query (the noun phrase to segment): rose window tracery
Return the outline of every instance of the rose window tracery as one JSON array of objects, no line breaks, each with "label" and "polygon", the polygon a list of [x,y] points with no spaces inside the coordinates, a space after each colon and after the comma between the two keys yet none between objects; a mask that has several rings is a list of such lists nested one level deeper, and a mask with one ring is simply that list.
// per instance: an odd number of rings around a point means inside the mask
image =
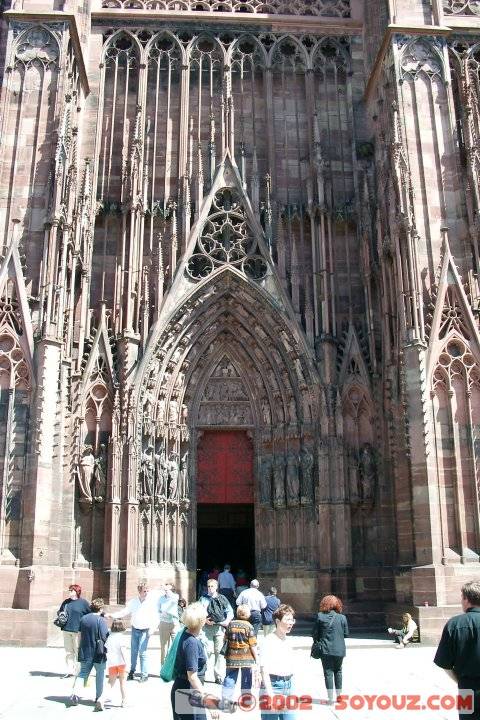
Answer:
[{"label": "rose window tracery", "polygon": [[210,214],[204,225],[197,242],[194,253],[188,261],[186,271],[188,276],[196,281],[206,277],[217,268],[226,264],[237,266],[251,279],[260,280],[267,275],[267,265],[262,256],[258,254],[258,245],[247,222],[245,212],[238,194],[235,190],[224,188],[215,194]]}]

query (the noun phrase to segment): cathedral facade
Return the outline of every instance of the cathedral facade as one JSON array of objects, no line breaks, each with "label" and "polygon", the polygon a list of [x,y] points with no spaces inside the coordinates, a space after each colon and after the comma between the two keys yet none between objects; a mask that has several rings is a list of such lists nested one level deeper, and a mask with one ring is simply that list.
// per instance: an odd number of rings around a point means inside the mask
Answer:
[{"label": "cathedral facade", "polygon": [[348,600],[352,608],[416,607],[424,633],[434,635],[465,580],[479,577],[480,307],[480,11],[475,0],[6,0],[0,27],[1,112],[0,119],[0,630],[13,642],[12,617],[24,642],[45,641],[38,628],[72,581],[115,605],[134,593],[138,578],[173,580],[184,596],[194,597],[196,569],[229,560],[277,588],[300,612],[312,612],[320,595],[332,592]]}]

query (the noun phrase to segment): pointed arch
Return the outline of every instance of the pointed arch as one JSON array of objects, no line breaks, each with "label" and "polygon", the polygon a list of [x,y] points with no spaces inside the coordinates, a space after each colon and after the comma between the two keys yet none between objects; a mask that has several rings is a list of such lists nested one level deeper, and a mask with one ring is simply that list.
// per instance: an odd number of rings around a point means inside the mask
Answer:
[{"label": "pointed arch", "polygon": [[31,319],[22,268],[16,239],[14,239],[0,268],[0,476],[0,555],[14,559],[19,557],[20,547],[22,495],[26,469],[27,443],[30,426],[30,407],[34,380],[33,365],[33,336]]},{"label": "pointed arch", "polygon": [[427,377],[430,388],[431,410],[433,420],[436,470],[437,475],[444,560],[478,559],[477,551],[480,535],[479,519],[480,457],[478,440],[480,424],[480,393],[477,388],[480,375],[480,338],[476,322],[445,236],[437,294],[427,355]]}]

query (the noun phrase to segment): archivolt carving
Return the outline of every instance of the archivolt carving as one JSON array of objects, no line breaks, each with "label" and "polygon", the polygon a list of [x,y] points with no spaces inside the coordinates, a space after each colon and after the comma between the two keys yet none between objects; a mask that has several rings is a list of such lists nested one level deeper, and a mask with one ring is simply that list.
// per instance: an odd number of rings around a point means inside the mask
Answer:
[{"label": "archivolt carving", "polygon": [[[188,417],[189,428],[207,425],[267,427],[272,438],[271,423],[278,429],[287,427],[297,449],[291,449],[296,463],[291,462],[288,453],[290,442],[282,431],[275,442],[278,447],[277,456],[284,459],[281,486],[279,476],[279,460],[272,461],[272,487],[268,490],[269,480],[263,479],[262,501],[280,506],[287,493],[286,478],[291,503],[309,502],[313,496],[311,487],[313,467],[311,451],[304,456],[299,455],[300,422],[310,429],[317,412],[312,371],[300,344],[286,322],[255,289],[226,269],[221,275],[192,295],[171,319],[160,335],[146,360],[138,407],[149,407],[148,413],[138,413],[137,438],[142,445],[160,443],[167,453],[174,453],[183,458],[189,446],[181,437],[182,418]],[[188,471],[186,460],[183,467],[180,462],[179,490],[177,495],[188,492]],[[175,420],[171,425],[166,421],[162,433],[158,431],[160,417],[167,418],[173,413]],[[184,375],[180,389],[176,390],[178,378]],[[155,431],[151,432],[152,420]]]}]

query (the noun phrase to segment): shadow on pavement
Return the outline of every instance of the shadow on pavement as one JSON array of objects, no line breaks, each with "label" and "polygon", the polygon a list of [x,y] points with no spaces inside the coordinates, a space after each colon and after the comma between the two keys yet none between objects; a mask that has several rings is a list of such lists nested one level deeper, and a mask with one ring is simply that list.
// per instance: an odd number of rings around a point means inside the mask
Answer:
[{"label": "shadow on pavement", "polygon": [[30,676],[35,677],[39,676],[44,677],[53,677],[64,678],[64,674],[63,673],[59,673],[46,671],[40,671],[34,670],[29,672]]}]

